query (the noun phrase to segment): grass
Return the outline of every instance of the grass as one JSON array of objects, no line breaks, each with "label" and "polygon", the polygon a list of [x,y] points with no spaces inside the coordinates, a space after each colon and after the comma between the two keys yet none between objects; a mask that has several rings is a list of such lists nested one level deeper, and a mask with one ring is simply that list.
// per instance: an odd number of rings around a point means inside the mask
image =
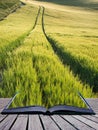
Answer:
[{"label": "grass", "polygon": [[2,20],[7,16],[9,16],[7,15],[13,12],[18,8],[20,7],[20,1],[18,0],[9,0],[11,1],[7,0],[0,0],[0,20]]},{"label": "grass", "polygon": [[[94,92],[98,92],[98,48],[98,43],[97,45],[98,37],[98,18],[96,17],[98,12],[98,11],[87,10],[79,8],[74,8],[70,7],[69,10],[65,8],[65,11],[58,11],[56,10],[52,11],[48,9],[46,9],[45,14],[45,30],[51,43],[54,50],[57,54],[63,63],[63,64],[68,65],[69,65],[74,74],[79,76],[80,80],[85,83],[89,85],[90,85]],[[50,27],[51,25],[51,29]]]},{"label": "grass", "polygon": [[[16,48],[22,44],[23,44],[23,41],[28,34],[29,36],[29,34],[32,30],[34,26],[36,17],[38,10],[38,8],[37,7],[33,7],[28,5],[27,6],[23,6],[22,8],[17,10],[16,13],[14,13],[10,15],[9,15],[7,19],[0,22],[0,30],[1,28],[0,35],[0,62],[1,60],[0,65],[0,70],[1,74],[3,70],[6,66],[5,63],[5,59],[6,59],[9,53],[10,53]],[[33,11],[32,12],[32,13],[29,12]],[[23,20],[26,19],[25,21]],[[29,14],[31,15],[28,15]]]},{"label": "grass", "polygon": [[12,96],[15,92],[20,91],[22,92],[21,96],[18,97],[18,101],[17,99],[15,103],[14,101],[13,107],[19,106],[30,105],[40,105],[48,107],[52,106],[56,104],[64,104],[77,106],[81,107],[85,107],[85,106],[79,98],[76,92],[79,91],[86,97],[90,97],[93,96],[92,90],[88,85],[84,85],[79,81],[78,77],[74,77],[73,73],[69,70],[69,67],[63,65],[62,63],[54,52],[50,44],[47,40],[43,31],[42,27],[43,9],[41,8],[36,27],[35,28],[25,39],[22,44],[10,53],[9,54],[5,61],[6,65],[6,68],[3,73],[2,78],[3,76],[3,80],[1,83],[1,87],[0,95],[4,97],[8,97]]},{"label": "grass", "polygon": [[[3,47],[8,46],[6,45],[14,41],[20,36],[21,36],[26,33],[30,31],[34,24],[36,15],[37,13],[37,9],[36,7],[34,12],[34,7],[30,6],[23,6],[22,8],[17,10],[16,13],[14,13],[10,15],[9,15],[7,19],[1,22],[0,23],[0,30],[1,28],[0,35],[0,48]],[[32,13],[29,12],[33,11],[32,12]],[[23,20],[26,19],[25,21]],[[28,15],[29,14],[31,15]]]}]

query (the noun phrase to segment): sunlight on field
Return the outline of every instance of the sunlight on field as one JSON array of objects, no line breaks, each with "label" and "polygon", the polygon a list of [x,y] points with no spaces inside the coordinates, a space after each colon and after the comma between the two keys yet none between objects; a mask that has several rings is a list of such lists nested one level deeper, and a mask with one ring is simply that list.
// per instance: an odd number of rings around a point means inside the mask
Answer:
[{"label": "sunlight on field", "polygon": [[[22,102],[26,105],[32,105],[36,104],[41,105],[48,107],[52,106],[56,104],[64,104],[82,107],[86,107],[77,96],[77,91],[81,92],[84,97],[95,97],[94,92],[98,92],[98,51],[98,23],[97,10],[89,9],[80,7],[76,7],[67,5],[64,6],[53,3],[47,4],[47,2],[40,2],[24,1],[28,3],[23,6],[14,13],[9,15],[6,19],[0,22],[0,80],[0,97],[10,97],[18,91],[21,91],[23,94],[16,104],[20,102],[20,106],[23,106]],[[43,13],[44,8],[37,6],[41,4],[45,6],[45,12]],[[53,5],[50,7],[48,6]]]},{"label": "sunlight on field", "polygon": [[[37,12],[37,8],[35,8],[31,6],[32,7],[28,6],[25,6],[21,8],[22,9],[17,10],[17,12],[10,15],[3,21],[0,22],[0,41],[1,45],[0,43],[0,48],[3,47],[11,42],[16,40],[19,36],[21,36],[26,33],[32,28],[32,24],[34,24],[35,16],[34,16]],[[32,10],[32,14],[31,12]],[[27,20],[24,20],[25,19]]]},{"label": "sunlight on field", "polygon": [[[5,66],[5,60],[7,57],[7,53],[8,53],[14,49],[16,48],[23,43],[23,40],[26,36],[32,29],[34,25],[37,12],[38,8],[37,8],[30,6],[26,5],[28,6],[21,7],[23,8],[17,10],[17,12],[10,15],[4,20],[0,22],[0,50],[0,68],[3,69]],[[0,73],[2,73],[2,69],[1,71],[0,69]],[[25,19],[27,20],[24,20]]]},{"label": "sunlight on field", "polygon": [[[64,55],[64,54],[65,52],[65,57],[63,56],[63,59],[62,59],[66,64],[70,65],[71,69],[73,70],[75,74],[79,74],[80,80],[81,78],[83,82],[87,83],[91,86],[93,86],[95,92],[98,91],[98,49],[98,43],[97,45],[98,39],[98,22],[97,11],[92,11],[92,12],[88,10],[86,15],[85,13],[81,11],[81,14],[79,11],[78,13],[74,12],[66,13],[68,12],[60,12],[55,10],[54,12],[49,9],[46,9],[45,16],[45,29],[48,36],[53,40],[56,47],[60,49],[62,54]],[[50,27],[51,25],[51,29]]]},{"label": "sunlight on field", "polygon": [[[6,68],[3,73],[3,81],[1,85],[2,89],[4,85],[6,87],[5,91],[1,90],[2,97],[3,96],[7,96],[9,97],[13,95],[16,91],[21,91],[22,93],[22,97],[18,100],[18,104],[20,101],[20,106],[22,106],[21,102],[25,102],[26,106],[27,104],[31,105],[35,104],[42,105],[48,107],[52,106],[56,104],[64,104],[77,106],[82,107],[86,107],[78,97],[77,95],[77,91],[79,91],[86,97],[91,97],[93,94],[91,89],[87,85],[83,85],[79,80],[77,76],[76,78],[69,69],[69,67],[64,67],[63,65],[57,56],[52,49],[51,45],[50,44],[47,40],[43,32],[42,27],[42,10],[39,15],[37,23],[36,28],[32,30],[30,34],[26,37],[23,44],[18,47],[11,53],[10,53],[5,61],[6,65]],[[10,93],[6,94],[8,90],[9,92]],[[73,97],[74,95],[74,99],[73,101]]]}]

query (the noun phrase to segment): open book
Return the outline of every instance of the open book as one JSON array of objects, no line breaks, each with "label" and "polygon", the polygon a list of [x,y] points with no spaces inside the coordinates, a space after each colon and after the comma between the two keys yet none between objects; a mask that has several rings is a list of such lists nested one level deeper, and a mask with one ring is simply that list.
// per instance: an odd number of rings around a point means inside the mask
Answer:
[{"label": "open book", "polygon": [[13,101],[14,101],[17,94],[12,98],[8,104],[4,109],[2,112],[2,114],[43,114],[47,115],[60,114],[64,114],[64,115],[68,114],[66,115],[71,114],[94,114],[94,113],[90,106],[82,95],[78,92],[78,94],[83,102],[84,102],[87,107],[84,108],[75,106],[65,105],[59,105],[53,106],[49,108],[48,109],[42,106],[36,105],[30,106],[14,107],[13,106]]}]

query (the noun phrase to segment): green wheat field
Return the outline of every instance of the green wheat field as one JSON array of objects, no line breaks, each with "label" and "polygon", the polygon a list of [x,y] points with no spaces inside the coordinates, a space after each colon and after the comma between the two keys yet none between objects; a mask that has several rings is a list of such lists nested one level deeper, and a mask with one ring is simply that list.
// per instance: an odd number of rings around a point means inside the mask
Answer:
[{"label": "green wheat field", "polygon": [[58,104],[65,104],[78,106],[83,107],[84,105],[81,100],[77,96],[78,90],[85,98],[98,97],[98,0],[41,0],[37,1],[29,0],[0,0],[0,97],[12,97],[17,92],[22,92],[21,97],[18,98],[17,102],[13,103],[16,107],[18,103],[19,106],[28,105],[33,105],[37,104],[42,105],[49,107]]}]

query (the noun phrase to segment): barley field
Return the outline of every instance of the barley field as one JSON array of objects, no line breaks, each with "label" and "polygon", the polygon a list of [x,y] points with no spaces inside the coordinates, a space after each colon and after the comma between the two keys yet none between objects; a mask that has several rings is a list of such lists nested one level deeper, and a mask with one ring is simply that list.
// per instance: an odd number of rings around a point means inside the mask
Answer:
[{"label": "barley field", "polygon": [[[98,91],[98,16],[98,11],[95,10],[93,11],[89,9],[90,10],[82,10],[78,8],[76,12],[76,9],[70,10],[70,12],[64,11],[66,12],[55,11],[54,13],[50,10],[46,9],[45,18],[45,29],[48,37],[54,50],[65,65],[69,65],[71,69],[74,73],[76,75],[78,75],[82,82],[86,83],[87,84],[92,87],[94,92]],[[51,25],[51,29],[50,27]]]},{"label": "barley field", "polygon": [[95,97],[97,96],[98,88],[98,70],[97,57],[98,53],[97,42],[97,34],[98,30],[97,28],[98,18],[96,17],[97,13],[97,9],[93,8],[79,7],[75,7],[67,5],[62,7],[62,4],[58,5],[54,3],[48,3],[52,5],[52,6],[47,5],[47,1],[40,4],[40,2],[26,1],[22,0],[25,4],[18,9],[13,13],[7,16],[6,19],[0,22],[0,84],[0,97],[12,97],[16,92],[20,92],[21,96],[17,97],[17,100],[13,104],[14,107],[18,106],[31,105],[41,105],[46,107],[50,107],[54,105],[65,104],[74,106],[85,107],[85,105],[77,95],[78,90],[85,98]]}]

